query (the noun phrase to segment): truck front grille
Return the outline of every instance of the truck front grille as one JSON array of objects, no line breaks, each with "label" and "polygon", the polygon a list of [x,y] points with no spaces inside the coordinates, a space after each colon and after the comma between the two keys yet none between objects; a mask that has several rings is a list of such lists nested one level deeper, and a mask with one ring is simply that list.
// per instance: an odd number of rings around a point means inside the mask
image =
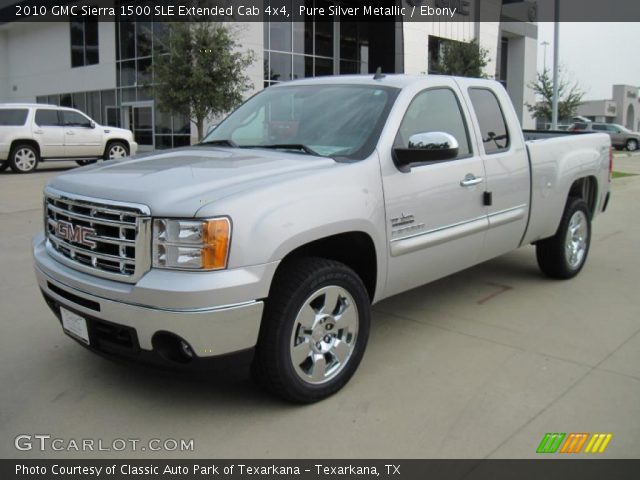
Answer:
[{"label": "truck front grille", "polygon": [[149,211],[146,206],[120,203],[77,196],[48,189],[45,192],[45,224],[47,239],[47,248],[54,257],[72,267],[85,272],[112,279],[131,282],[135,281],[150,267],[149,242],[151,225]]}]

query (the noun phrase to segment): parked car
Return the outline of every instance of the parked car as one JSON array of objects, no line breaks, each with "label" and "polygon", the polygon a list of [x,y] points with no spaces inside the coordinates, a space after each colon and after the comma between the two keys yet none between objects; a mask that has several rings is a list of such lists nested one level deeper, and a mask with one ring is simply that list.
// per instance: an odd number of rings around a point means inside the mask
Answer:
[{"label": "parked car", "polygon": [[570,279],[582,270],[590,248],[593,219],[606,209],[610,191],[611,143],[608,135],[561,132],[524,133],[505,89],[496,81],[438,76],[377,75],[326,77],[288,82],[265,89],[234,111],[198,145],[63,173],[46,185],[44,209],[46,230],[33,239],[36,277],[45,299],[67,334],[92,351],[173,368],[193,368],[231,356],[251,361],[254,379],[268,390],[293,402],[314,402],[335,393],[347,383],[363,357],[370,328],[371,304],[532,243],[542,272],[553,278]]},{"label": "parked car", "polygon": [[0,171],[10,167],[15,173],[28,173],[34,171],[40,161],[59,159],[64,160],[75,159],[80,166],[99,159],[114,159],[136,154],[137,145],[130,130],[100,125],[78,110],[51,105],[37,104],[0,104]]},{"label": "parked car", "polygon": [[633,132],[622,126],[617,124],[590,122],[577,122],[572,125],[571,130],[574,131],[592,131],[606,133],[611,137],[612,145],[617,149],[626,149],[629,151],[636,151],[640,145],[640,132]]}]

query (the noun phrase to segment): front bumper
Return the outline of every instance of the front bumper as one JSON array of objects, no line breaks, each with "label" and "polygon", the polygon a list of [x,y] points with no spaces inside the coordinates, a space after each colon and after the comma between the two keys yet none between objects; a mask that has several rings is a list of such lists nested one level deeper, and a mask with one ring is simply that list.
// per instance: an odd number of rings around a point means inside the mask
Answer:
[{"label": "front bumper", "polygon": [[207,273],[193,273],[152,270],[135,285],[124,284],[89,275],[72,269],[53,260],[46,251],[44,236],[39,234],[33,241],[33,251],[37,281],[49,305],[58,317],[60,305],[88,319],[92,348],[101,350],[99,338],[92,338],[91,330],[120,329],[133,339],[120,345],[131,344],[129,354],[152,352],[157,349],[158,334],[175,335],[189,344],[196,358],[216,357],[249,349],[256,345],[264,304],[261,298],[266,298],[271,278],[277,264],[268,264],[249,268]]},{"label": "front bumper", "polygon": [[129,144],[129,151],[130,149],[129,155],[132,156],[136,154],[138,150],[138,143],[134,141],[130,141]]}]

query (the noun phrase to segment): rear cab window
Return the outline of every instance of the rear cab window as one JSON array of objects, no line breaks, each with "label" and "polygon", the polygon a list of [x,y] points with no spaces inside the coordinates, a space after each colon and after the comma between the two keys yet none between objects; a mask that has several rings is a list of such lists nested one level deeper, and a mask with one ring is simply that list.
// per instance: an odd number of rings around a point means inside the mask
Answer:
[{"label": "rear cab window", "polygon": [[499,153],[508,150],[510,145],[510,139],[508,130],[504,116],[498,99],[492,91],[486,88],[469,88],[469,94],[479,125],[482,137],[481,140],[484,146],[484,150],[487,155]]},{"label": "rear cab window", "polygon": [[2,108],[0,111],[0,126],[21,126],[25,125],[28,114],[28,109],[15,108]]}]

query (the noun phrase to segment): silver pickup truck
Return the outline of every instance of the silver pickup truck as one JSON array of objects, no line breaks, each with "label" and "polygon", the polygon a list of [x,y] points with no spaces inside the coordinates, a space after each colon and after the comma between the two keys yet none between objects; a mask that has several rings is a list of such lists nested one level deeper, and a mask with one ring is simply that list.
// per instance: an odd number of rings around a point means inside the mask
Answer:
[{"label": "silver pickup truck", "polygon": [[313,402],[333,394],[346,384],[363,358],[370,328],[371,304],[524,246],[535,243],[539,268],[551,278],[568,279],[581,272],[589,251],[592,219],[605,210],[609,199],[612,157],[610,139],[606,134],[527,134],[538,139],[526,140],[506,91],[494,81],[433,76],[376,75],[314,78],[272,86],[249,99],[197,145],[69,171],[52,179],[44,190],[44,232],[33,240],[36,276],[43,295],[67,334],[95,352],[180,368],[193,368],[229,358],[250,360],[253,377],[265,388],[293,402]]}]

